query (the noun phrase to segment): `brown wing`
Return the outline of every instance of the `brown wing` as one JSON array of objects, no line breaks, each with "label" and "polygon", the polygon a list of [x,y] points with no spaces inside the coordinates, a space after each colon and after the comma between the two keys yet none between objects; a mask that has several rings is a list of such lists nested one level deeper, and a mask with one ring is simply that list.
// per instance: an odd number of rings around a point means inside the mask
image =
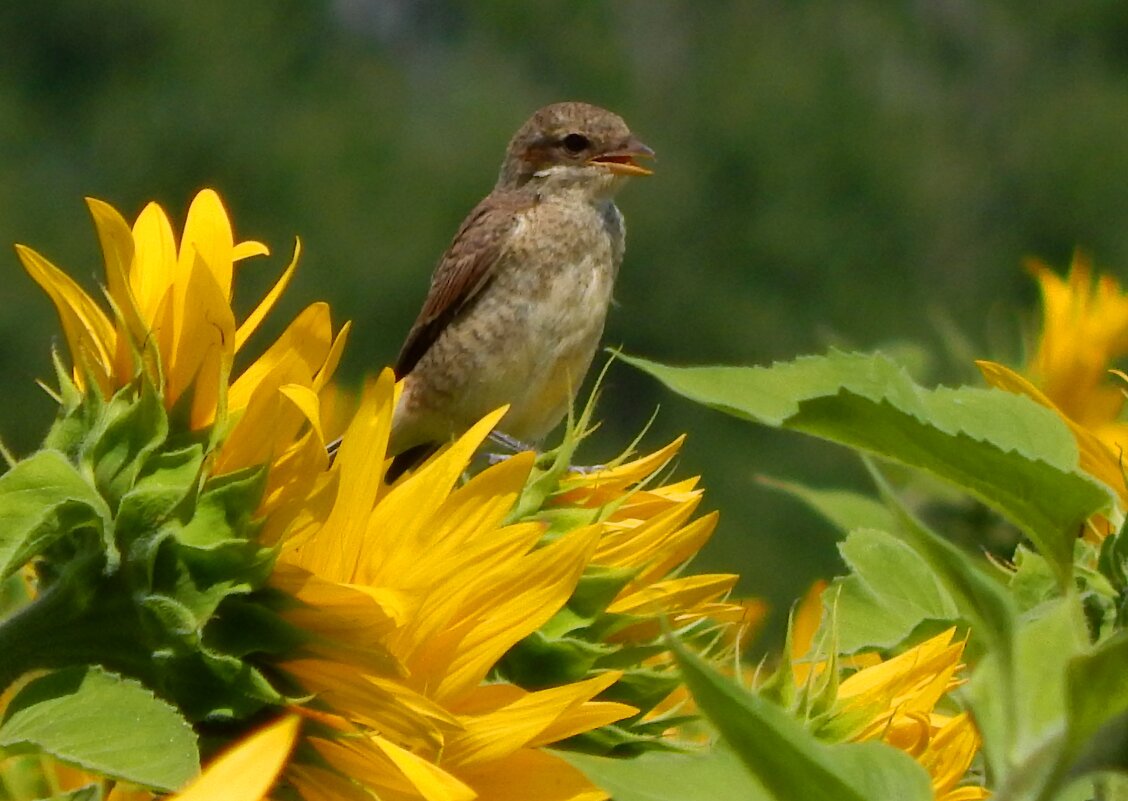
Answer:
[{"label": "brown wing", "polygon": [[476,206],[462,224],[435,270],[424,306],[409,332],[401,349],[395,368],[396,377],[402,378],[412,370],[446,327],[491,280],[494,267],[503,252],[510,234],[517,224],[521,213],[536,203],[535,195],[519,190],[492,193]]}]

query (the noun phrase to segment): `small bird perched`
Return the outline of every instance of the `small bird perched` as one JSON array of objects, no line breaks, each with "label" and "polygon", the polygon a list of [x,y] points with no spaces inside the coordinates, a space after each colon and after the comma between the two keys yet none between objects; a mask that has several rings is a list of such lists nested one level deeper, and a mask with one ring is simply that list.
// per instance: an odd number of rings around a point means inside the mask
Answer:
[{"label": "small bird perched", "polygon": [[436,267],[424,304],[402,347],[394,370],[404,387],[393,417],[390,451],[398,455],[389,472],[389,481],[494,409],[509,404],[498,430],[525,442],[537,442],[563,419],[595,355],[612,297],[613,284],[624,253],[624,222],[612,199],[628,177],[652,174],[635,160],[655,156],[615,113],[589,104],[566,101],[541,108],[516,132],[509,144],[496,186],[468,215]]}]

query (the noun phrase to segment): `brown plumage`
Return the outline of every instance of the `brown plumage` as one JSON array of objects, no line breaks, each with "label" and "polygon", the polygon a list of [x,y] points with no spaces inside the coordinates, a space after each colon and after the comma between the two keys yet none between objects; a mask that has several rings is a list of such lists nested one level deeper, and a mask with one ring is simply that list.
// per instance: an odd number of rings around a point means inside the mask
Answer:
[{"label": "brown plumage", "polygon": [[490,411],[506,403],[511,407],[498,428],[517,439],[538,441],[561,420],[584,377],[598,345],[625,241],[622,218],[612,199],[627,175],[649,175],[634,159],[653,156],[616,114],[584,103],[558,103],[538,110],[512,137],[494,190],[467,216],[435,269],[423,308],[405,340],[396,365],[396,376],[404,379],[404,389],[393,420],[391,451],[398,454],[389,481],[432,449],[460,433]]}]

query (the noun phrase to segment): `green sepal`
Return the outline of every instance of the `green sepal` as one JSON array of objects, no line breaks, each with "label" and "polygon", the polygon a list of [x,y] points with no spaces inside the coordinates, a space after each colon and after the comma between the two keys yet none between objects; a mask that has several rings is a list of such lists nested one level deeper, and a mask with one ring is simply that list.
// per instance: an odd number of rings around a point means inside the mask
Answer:
[{"label": "green sepal", "polygon": [[749,797],[753,797],[760,784],[775,801],[868,801],[872,799],[897,799],[901,801],[931,801],[933,795],[928,776],[924,769],[905,753],[879,742],[830,745],[821,742],[783,709],[721,676],[671,637],[672,644],[687,685],[704,714],[709,718],[759,782],[749,782]]},{"label": "green sepal", "polygon": [[125,551],[138,538],[148,538],[172,517],[174,513],[197,489],[204,458],[203,447],[197,443],[188,446],[155,454],[149,458],[134,484],[121,498],[115,519],[115,531],[117,540]]},{"label": "green sepal", "polygon": [[625,568],[617,568],[595,565],[590,565],[585,570],[566,606],[579,618],[591,622],[600,616],[637,574],[637,570]]},{"label": "green sepal", "polygon": [[664,720],[652,726],[633,726],[629,728],[613,724],[581,734],[553,744],[555,748],[560,748],[572,752],[624,759],[632,759],[648,752],[675,752],[682,749],[663,735],[668,729],[693,719],[686,718]]},{"label": "green sepal", "polygon": [[587,677],[600,657],[607,653],[613,647],[575,637],[553,637],[542,631],[537,631],[526,637],[512,647],[498,663],[498,669],[508,680],[528,689],[536,689],[579,681]]},{"label": "green sepal", "polygon": [[134,487],[148,457],[162,445],[168,433],[168,422],[160,396],[150,382],[141,377],[118,391],[102,408],[88,437],[88,443],[84,446],[83,461],[92,470],[96,487],[112,508],[116,509],[123,495]]},{"label": "green sepal", "polygon": [[[310,640],[310,633],[295,627],[281,618],[271,607],[272,603],[268,592],[259,591],[252,595],[227,597],[222,608],[222,614],[215,617],[205,631],[205,644],[210,648],[231,656],[244,657],[256,654],[280,655],[293,653]],[[374,654],[377,649],[368,649],[369,654]]]},{"label": "green sepal", "polygon": [[666,698],[680,686],[681,680],[675,670],[659,670],[637,667],[624,672],[623,676],[600,695],[600,700],[615,701],[631,705],[640,710],[640,717]]},{"label": "green sepal", "polygon": [[103,544],[107,565],[116,563],[118,556],[110,538],[112,529],[110,510],[85,477],[59,451],[43,450],[20,462],[0,478],[0,579],[7,578],[34,557],[43,555],[53,546],[68,538],[72,539],[83,531],[92,533],[95,539]]},{"label": "green sepal", "polygon": [[177,532],[177,541],[184,545],[204,549],[215,546],[233,539],[246,539],[252,537],[257,527],[252,518],[264,491],[267,471],[262,467],[253,467],[207,479],[197,500],[191,519]]},{"label": "green sepal", "polygon": [[52,359],[59,388],[56,398],[60,406],[58,417],[49,430],[42,447],[46,449],[58,450],[73,461],[77,461],[83,446],[102,412],[105,402],[95,383],[87,381],[85,391],[79,389],[71,376],[71,372],[63,363],[57,351],[52,351]]},{"label": "green sepal", "polygon": [[156,685],[164,695],[175,698],[178,707],[188,719],[194,722],[202,721],[223,722],[247,719],[269,705],[283,706],[287,700],[259,669],[245,660],[213,651],[202,645],[196,649],[177,652],[170,649],[159,650],[152,655],[156,666]]},{"label": "green sepal", "polygon": [[1099,554],[1098,567],[1111,583],[1113,587],[1122,592],[1128,588],[1128,532],[1128,518],[1117,532],[1111,534],[1104,538]]}]

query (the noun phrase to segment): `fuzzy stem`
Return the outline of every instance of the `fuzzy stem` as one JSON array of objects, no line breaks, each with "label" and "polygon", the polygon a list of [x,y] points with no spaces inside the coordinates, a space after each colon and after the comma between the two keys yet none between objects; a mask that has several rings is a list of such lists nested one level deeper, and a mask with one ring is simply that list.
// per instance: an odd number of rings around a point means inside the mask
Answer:
[{"label": "fuzzy stem", "polygon": [[123,587],[114,578],[91,574],[90,570],[68,571],[36,598],[0,622],[0,692],[28,671],[78,665],[97,664],[141,678],[151,673],[151,661],[145,651],[136,614]]}]

